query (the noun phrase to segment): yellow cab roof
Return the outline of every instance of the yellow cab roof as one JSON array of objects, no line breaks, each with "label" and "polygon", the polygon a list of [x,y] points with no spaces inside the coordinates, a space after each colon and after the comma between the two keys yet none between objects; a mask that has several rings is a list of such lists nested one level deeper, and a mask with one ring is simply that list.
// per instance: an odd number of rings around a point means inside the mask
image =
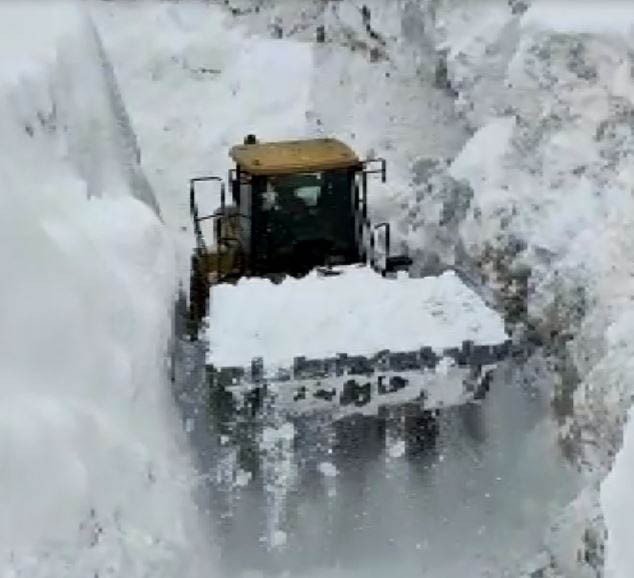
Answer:
[{"label": "yellow cab roof", "polygon": [[352,149],[337,139],[329,138],[271,142],[240,145],[232,147],[230,151],[230,156],[243,171],[256,175],[272,175],[322,171],[345,168],[358,165],[360,161]]}]

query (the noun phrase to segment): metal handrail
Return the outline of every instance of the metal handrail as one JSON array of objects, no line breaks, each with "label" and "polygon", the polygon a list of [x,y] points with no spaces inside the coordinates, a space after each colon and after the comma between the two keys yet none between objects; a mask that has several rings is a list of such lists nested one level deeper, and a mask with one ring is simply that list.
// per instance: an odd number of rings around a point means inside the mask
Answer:
[{"label": "metal handrail", "polygon": [[[364,174],[372,174],[381,173],[381,180],[384,184],[387,178],[386,171],[386,159],[380,157],[373,159],[369,159],[362,161],[363,170]],[[380,163],[380,169],[365,168],[372,163]]]},{"label": "metal handrail", "polygon": [[207,250],[200,224],[201,221],[214,217],[216,215],[207,215],[203,217],[199,217],[196,199],[196,195],[195,184],[199,182],[212,181],[220,182],[221,207],[224,212],[225,199],[226,193],[224,181],[220,177],[214,176],[203,176],[190,179],[190,211],[192,218],[197,245],[200,250],[205,251]]}]

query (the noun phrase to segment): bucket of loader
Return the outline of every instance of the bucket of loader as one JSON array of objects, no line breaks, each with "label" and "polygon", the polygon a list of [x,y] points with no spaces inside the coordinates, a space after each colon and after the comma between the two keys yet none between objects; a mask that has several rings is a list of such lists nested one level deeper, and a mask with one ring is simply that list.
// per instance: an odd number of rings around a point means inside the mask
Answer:
[{"label": "bucket of loader", "polygon": [[381,276],[368,266],[336,267],[336,275],[324,275],[316,271],[301,279],[289,278],[278,285],[262,278],[242,279],[234,286],[216,286],[212,292],[208,330],[208,370],[212,387],[230,391],[243,401],[266,397],[274,401],[278,409],[293,414],[328,410],[337,418],[356,413],[376,414],[383,406],[415,402],[428,409],[465,403],[482,397],[488,385],[489,370],[509,353],[509,343],[501,317],[451,271],[440,276],[415,279],[401,272],[390,278]]}]

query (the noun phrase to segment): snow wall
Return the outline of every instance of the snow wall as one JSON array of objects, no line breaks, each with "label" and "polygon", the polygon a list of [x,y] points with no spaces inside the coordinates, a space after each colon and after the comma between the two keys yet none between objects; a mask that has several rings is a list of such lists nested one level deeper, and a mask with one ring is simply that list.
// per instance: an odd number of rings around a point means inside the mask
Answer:
[{"label": "snow wall", "polygon": [[418,167],[420,187],[412,198],[400,230],[429,262],[453,263],[472,272],[497,291],[510,324],[516,324],[517,336],[540,347],[542,354],[531,362],[553,368],[560,379],[553,400],[561,419],[562,442],[587,478],[587,488],[555,524],[547,542],[551,569],[567,576],[594,576],[605,567],[606,576],[631,576],[633,562],[625,544],[631,543],[632,531],[625,522],[634,515],[623,491],[632,484],[632,424],[627,426],[626,443],[600,495],[599,488],[621,446],[623,424],[632,399],[632,341],[634,284],[632,221],[633,216],[634,90],[632,29],[634,9],[623,2],[501,2],[462,3],[447,0],[435,3],[420,2],[434,20],[433,41],[445,62],[445,89],[455,96],[457,110],[474,134],[458,156],[445,162],[422,160]]},{"label": "snow wall", "polygon": [[210,576],[209,535],[191,498],[194,479],[190,458],[171,397],[166,363],[176,279],[173,242],[159,218],[153,194],[139,167],[137,146],[95,29],[78,5],[54,2],[7,2],[0,5],[0,179],[2,186],[0,197],[0,400],[0,575],[7,577],[139,576]]}]

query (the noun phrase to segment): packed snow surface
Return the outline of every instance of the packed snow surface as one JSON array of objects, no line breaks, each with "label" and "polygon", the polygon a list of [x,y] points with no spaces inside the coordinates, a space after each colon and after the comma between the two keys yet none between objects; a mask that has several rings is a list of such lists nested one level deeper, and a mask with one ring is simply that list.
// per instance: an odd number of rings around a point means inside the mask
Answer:
[{"label": "packed snow surface", "polygon": [[454,272],[449,271],[438,277],[414,278],[402,273],[395,279],[385,278],[366,266],[341,267],[339,275],[322,275],[316,271],[301,279],[289,278],[277,285],[266,279],[256,278],[243,279],[236,285],[220,285],[212,288],[210,300],[209,341],[209,362],[218,367],[248,364],[254,357],[262,357],[266,366],[290,364],[295,356],[321,358],[342,353],[354,355],[371,355],[385,349],[396,351],[409,351],[428,346],[436,350],[458,346],[466,339],[479,344],[498,344],[506,339],[502,319],[495,311],[487,307],[478,295],[464,284]]}]

